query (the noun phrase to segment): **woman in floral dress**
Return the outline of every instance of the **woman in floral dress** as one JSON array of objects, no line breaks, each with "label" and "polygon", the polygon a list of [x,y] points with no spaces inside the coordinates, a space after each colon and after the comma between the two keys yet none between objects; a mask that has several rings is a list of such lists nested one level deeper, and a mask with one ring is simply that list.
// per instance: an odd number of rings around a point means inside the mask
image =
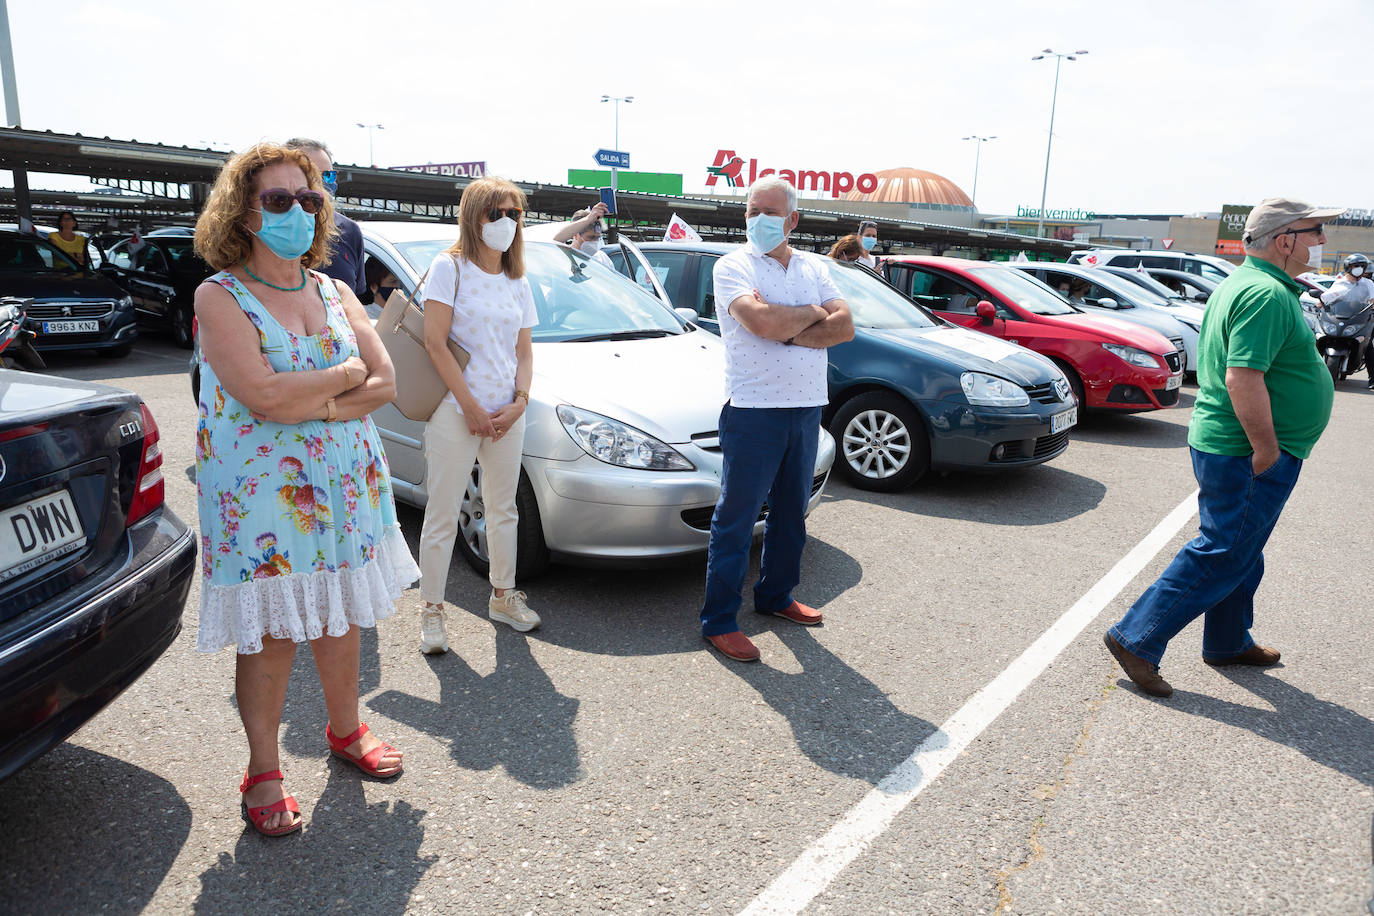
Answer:
[{"label": "woman in floral dress", "polygon": [[261,143],[227,162],[196,227],[196,250],[217,272],[195,294],[202,359],[196,458],[202,561],[198,648],[209,653],[233,645],[238,650],[235,693],[250,748],[242,792],[247,818],[263,833],[277,836],[300,828],[299,807],[283,786],[277,737],[296,644],[310,642],[329,716],[325,738],[332,752],[375,778],[400,774],[403,755],[368,731],[358,716],[359,630],[393,614],[395,600],[419,575],[397,523],[385,456],[369,413],[394,398],[394,372],[384,348],[352,292],[312,269],[323,261],[336,230],[319,171],[302,152]]}]

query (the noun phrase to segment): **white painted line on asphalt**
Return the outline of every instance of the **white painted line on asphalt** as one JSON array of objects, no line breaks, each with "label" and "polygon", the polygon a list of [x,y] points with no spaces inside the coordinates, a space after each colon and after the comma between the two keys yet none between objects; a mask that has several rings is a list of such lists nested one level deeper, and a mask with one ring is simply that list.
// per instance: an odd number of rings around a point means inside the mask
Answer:
[{"label": "white painted line on asphalt", "polygon": [[132,352],[143,356],[171,362],[187,365],[189,361],[189,356],[185,359],[180,359],[140,348],[134,347]]},{"label": "white painted line on asphalt", "polygon": [[996,678],[976,693],[825,834],[810,844],[793,863],[757,896],[740,916],[776,916],[799,913],[892,824],[895,818],[1052,663],[1055,659],[1154,558],[1198,511],[1196,489]]}]

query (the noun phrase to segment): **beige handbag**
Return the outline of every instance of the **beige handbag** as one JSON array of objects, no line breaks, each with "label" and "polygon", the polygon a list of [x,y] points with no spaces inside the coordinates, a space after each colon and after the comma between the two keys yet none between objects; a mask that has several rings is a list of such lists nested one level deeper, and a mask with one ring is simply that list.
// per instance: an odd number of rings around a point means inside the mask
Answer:
[{"label": "beige handbag", "polygon": [[[412,420],[427,421],[448,393],[448,388],[430,358],[425,346],[423,306],[397,288],[390,297],[375,327],[391,359],[395,374],[397,395],[393,402],[402,414]],[[469,362],[470,354],[450,337],[447,344],[461,372]],[[427,270],[413,294],[416,298],[421,295],[428,275]],[[458,287],[458,266],[455,259],[455,299]]]}]

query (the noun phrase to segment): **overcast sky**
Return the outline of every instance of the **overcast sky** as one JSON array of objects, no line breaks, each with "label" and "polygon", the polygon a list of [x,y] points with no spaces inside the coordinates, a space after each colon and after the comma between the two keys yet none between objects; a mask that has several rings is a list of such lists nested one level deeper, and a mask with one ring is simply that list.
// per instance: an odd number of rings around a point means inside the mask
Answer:
[{"label": "overcast sky", "polygon": [[[1374,207],[1374,189],[1367,186],[1374,136],[1367,114],[1357,124],[1339,121],[1344,106],[1371,104],[1370,30],[1374,7],[1368,0],[1151,0],[1147,3],[984,0],[964,3],[804,0],[787,3],[645,0],[621,3],[440,0],[310,3],[287,0],[68,2],[8,0],[23,127],[225,149],[302,133],[330,143],[338,163],[368,163],[368,132],[355,123],[381,123],[373,138],[378,166],[486,159],[492,172],[517,179],[566,183],[568,168],[592,168],[595,149],[614,145],[614,110],[600,95],[634,95],[634,103],[620,106],[620,143],[638,170],[684,173],[687,193],[700,193],[716,149],[729,148],[765,167],[863,172],[906,166],[936,171],[972,192],[975,151],[968,134],[997,135],[983,147],[977,192],[979,210],[996,214],[1039,205],[1055,65],[1029,59],[1043,48],[1091,53],[1061,68],[1047,207],[1135,213],[1194,212],[1281,194],[1337,206]],[[69,186],[38,175],[34,187]]]}]

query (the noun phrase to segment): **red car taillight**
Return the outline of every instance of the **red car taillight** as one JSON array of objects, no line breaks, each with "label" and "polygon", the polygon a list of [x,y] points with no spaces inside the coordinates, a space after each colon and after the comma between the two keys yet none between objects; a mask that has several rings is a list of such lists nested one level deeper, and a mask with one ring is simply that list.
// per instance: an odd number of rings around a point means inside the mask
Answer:
[{"label": "red car taillight", "polygon": [[126,525],[131,525],[162,505],[165,499],[165,485],[161,469],[162,455],[159,443],[160,435],[158,427],[147,405],[140,403],[143,423],[143,444],[134,494],[126,520]]}]

